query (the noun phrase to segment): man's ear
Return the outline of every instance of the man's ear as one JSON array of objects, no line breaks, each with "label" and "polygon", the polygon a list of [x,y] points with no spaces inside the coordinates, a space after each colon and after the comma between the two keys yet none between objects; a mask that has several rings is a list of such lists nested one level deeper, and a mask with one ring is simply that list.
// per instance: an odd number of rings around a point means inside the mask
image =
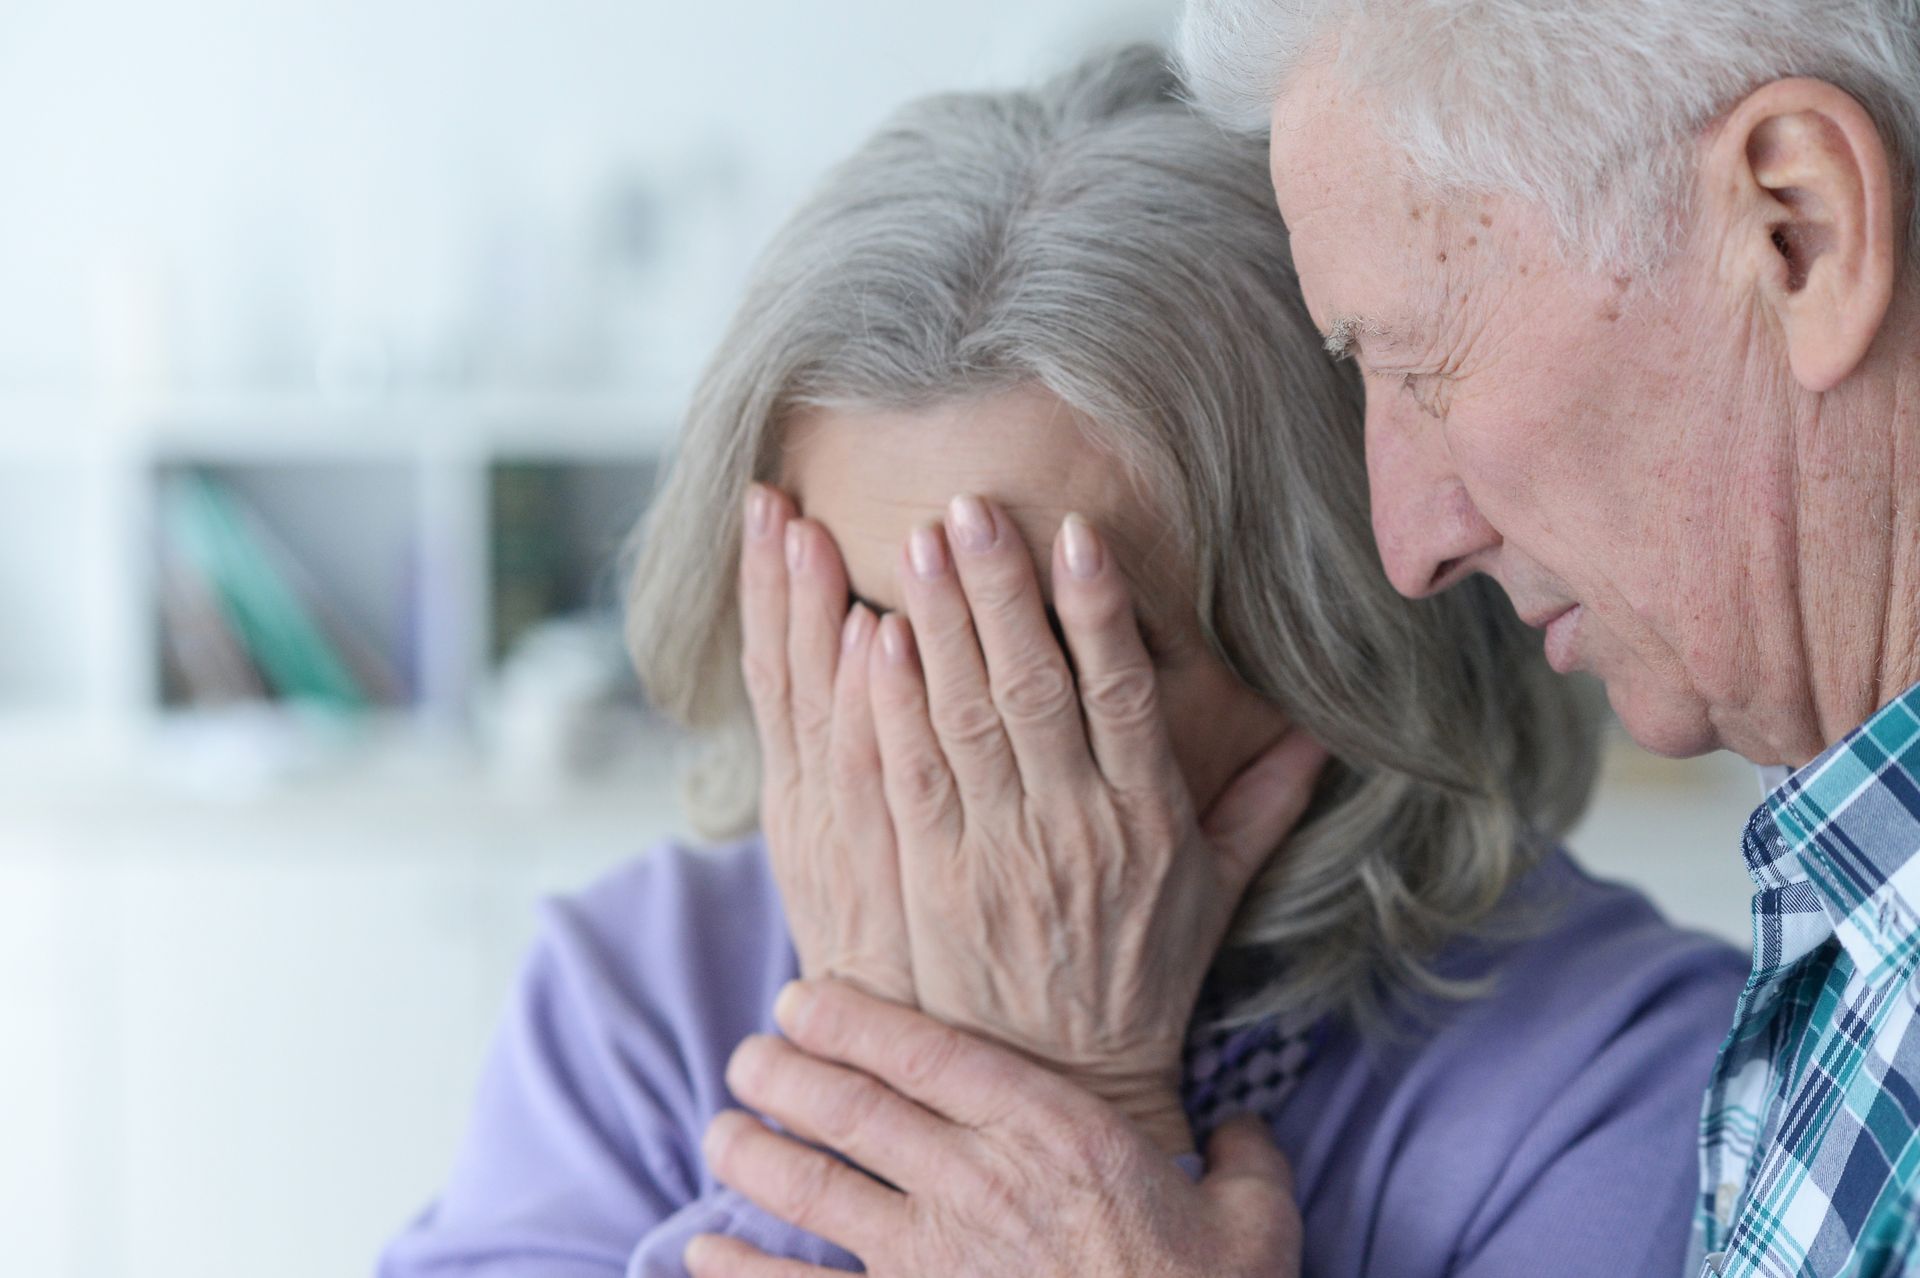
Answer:
[{"label": "man's ear", "polygon": [[1898,258],[1895,199],[1886,144],[1871,117],[1853,97],[1823,81],[1795,77],[1768,83],[1737,104],[1707,148],[1704,178],[1725,220],[1729,261],[1736,274],[1777,317],[1787,342],[1792,372],[1804,389],[1820,394],[1843,382],[1865,357],[1881,327],[1892,297]]}]

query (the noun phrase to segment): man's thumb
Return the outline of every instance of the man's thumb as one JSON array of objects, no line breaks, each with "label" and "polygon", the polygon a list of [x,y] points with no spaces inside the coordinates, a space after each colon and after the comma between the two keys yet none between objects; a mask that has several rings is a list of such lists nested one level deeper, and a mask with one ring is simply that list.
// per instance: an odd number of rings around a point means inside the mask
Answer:
[{"label": "man's thumb", "polygon": [[1213,1133],[1207,1145],[1207,1172],[1201,1183],[1203,1189],[1216,1196],[1227,1193],[1282,1197],[1290,1202],[1294,1191],[1292,1168],[1276,1146],[1264,1121],[1255,1114],[1243,1114],[1224,1124]]}]

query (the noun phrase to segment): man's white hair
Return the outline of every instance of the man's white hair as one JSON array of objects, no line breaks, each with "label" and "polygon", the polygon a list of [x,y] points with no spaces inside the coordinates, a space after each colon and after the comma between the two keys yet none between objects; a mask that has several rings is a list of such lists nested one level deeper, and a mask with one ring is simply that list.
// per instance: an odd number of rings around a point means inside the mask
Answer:
[{"label": "man's white hair", "polygon": [[1920,199],[1914,199],[1915,161],[1920,158],[1920,0],[1188,0],[1178,48],[1185,76],[1200,103],[1232,126],[1263,131],[1288,78],[1308,56],[1331,55],[1341,76],[1373,102],[1381,134],[1404,151],[1413,174],[1443,193],[1511,193],[1541,204],[1574,257],[1620,269],[1647,270],[1661,261],[1692,196],[1696,138],[1755,87],[1788,76],[1818,77],[1853,95],[1875,119],[1892,153],[1897,181],[1908,196],[1909,245],[1920,243]]}]

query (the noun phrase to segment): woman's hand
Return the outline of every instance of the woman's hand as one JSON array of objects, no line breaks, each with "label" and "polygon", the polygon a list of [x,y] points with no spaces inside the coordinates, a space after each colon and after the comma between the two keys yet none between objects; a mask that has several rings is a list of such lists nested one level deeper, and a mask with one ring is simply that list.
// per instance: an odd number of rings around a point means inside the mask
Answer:
[{"label": "woman's hand", "polygon": [[1005,514],[983,500],[955,500],[944,528],[918,529],[904,553],[900,574],[908,614],[882,617],[870,661],[873,714],[898,860],[917,1003],[932,1017],[1009,1045],[1121,1109],[1166,1153],[1193,1147],[1178,1095],[1182,1047],[1199,988],[1248,883],[1305,810],[1325,753],[1297,730],[1249,767],[1216,805],[1203,829],[1175,760],[1157,699],[1157,681],[1120,571],[1093,528],[1070,515],[1052,548],[1053,603],[1074,667],[1050,630],[1028,549]]},{"label": "woman's hand", "polygon": [[[842,1152],[886,1184],[737,1110],[720,1114],[709,1129],[704,1152],[715,1174],[770,1213],[853,1252],[877,1278],[967,1274],[974,1278],[1296,1278],[1300,1266],[1301,1230],[1289,1170],[1260,1122],[1243,1120],[1223,1126],[1210,1143],[1208,1175],[1196,1185],[1115,1110],[1009,1052],[831,981],[817,989],[793,986],[775,1009],[787,1039],[752,1037],[735,1054],[727,1077],[735,1094],[801,1137]],[[736,1238],[695,1238],[685,1255],[692,1278],[827,1278],[829,1270],[767,1256]]]},{"label": "woman's hand", "polygon": [[848,583],[839,551],[820,525],[797,517],[787,496],[758,484],[749,492],[740,584],[744,676],[753,708],[762,756],[762,822],[774,874],[781,891],[803,976],[841,976],[884,998],[912,1003],[914,989],[893,837],[883,789],[867,684],[876,618],[864,607],[847,608]]}]

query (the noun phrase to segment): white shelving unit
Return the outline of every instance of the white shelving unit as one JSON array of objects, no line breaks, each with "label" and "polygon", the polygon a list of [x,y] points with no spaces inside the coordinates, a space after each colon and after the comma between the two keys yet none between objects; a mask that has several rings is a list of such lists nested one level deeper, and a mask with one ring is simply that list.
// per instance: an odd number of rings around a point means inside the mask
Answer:
[{"label": "white shelving unit", "polygon": [[[408,624],[404,655],[416,678],[409,708],[426,726],[459,728],[497,647],[490,631],[489,494],[502,466],[552,467],[592,494],[602,521],[621,516],[609,486],[630,479],[636,517],[677,428],[678,400],[663,396],[507,394],[413,397],[349,403],[301,395],[259,394],[188,398],[0,398],[0,599],[33,623],[0,627],[0,736],[70,741],[94,756],[135,747],[164,710],[160,693],[154,569],[158,477],[181,467],[212,471],[247,495],[371,636],[398,651]],[[404,589],[415,616],[398,616]]]},{"label": "white shelving unit", "polygon": [[[602,559],[640,511],[673,438],[678,406],[666,397],[499,395],[347,403],[262,395],[152,401],[0,400],[0,875],[0,1001],[14,1020],[0,1056],[0,1270],[80,1278],[236,1278],[265,1269],[288,1278],[369,1272],[374,1253],[446,1176],[489,1036],[547,893],[572,890],[677,828],[672,741],[660,731],[635,734],[594,775],[545,788],[492,766],[472,712],[496,662],[494,526],[504,476],[532,477],[566,573],[554,605],[601,601]],[[167,474],[181,468],[210,472],[263,517],[358,630],[389,651],[408,647],[402,596],[435,623],[410,636],[419,678],[408,706],[375,714],[309,765],[261,778],[255,754],[268,739],[164,704],[159,673],[155,499]],[[408,579],[408,555],[433,567]]]}]

